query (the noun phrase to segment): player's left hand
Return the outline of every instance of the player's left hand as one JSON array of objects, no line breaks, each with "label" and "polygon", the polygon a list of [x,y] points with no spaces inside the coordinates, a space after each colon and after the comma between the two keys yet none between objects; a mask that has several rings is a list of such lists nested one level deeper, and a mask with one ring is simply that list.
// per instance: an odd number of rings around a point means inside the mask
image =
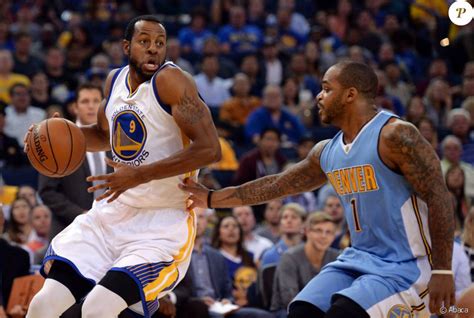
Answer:
[{"label": "player's left hand", "polygon": [[161,313],[165,316],[174,318],[176,315],[176,307],[171,301],[169,298],[170,297],[164,297],[160,299],[159,300],[159,312]]},{"label": "player's left hand", "polygon": [[442,307],[447,308],[455,304],[455,295],[454,280],[452,275],[437,274],[433,274],[428,285],[429,290],[430,302],[429,306],[430,312],[436,314],[440,314],[440,310]]},{"label": "player's left hand", "polygon": [[114,201],[120,195],[127,190],[143,183],[143,176],[138,169],[119,162],[115,162],[106,157],[105,160],[107,164],[116,170],[112,173],[103,175],[91,176],[87,177],[87,181],[91,182],[96,181],[105,181],[102,183],[88,188],[88,192],[92,193],[97,190],[102,189],[107,189],[103,194],[96,198],[96,202],[102,200],[108,197],[107,203]]}]

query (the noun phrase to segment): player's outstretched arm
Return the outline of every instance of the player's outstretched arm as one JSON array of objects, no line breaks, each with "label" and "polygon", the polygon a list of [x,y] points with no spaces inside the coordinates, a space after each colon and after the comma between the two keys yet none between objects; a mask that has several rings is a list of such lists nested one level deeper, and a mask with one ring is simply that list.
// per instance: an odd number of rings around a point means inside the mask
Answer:
[{"label": "player's outstretched arm", "polygon": [[[320,167],[319,158],[322,150],[328,141],[326,140],[318,143],[307,156],[307,158],[281,173],[264,177],[244,184],[236,187],[230,187],[212,192],[210,204],[211,208],[220,208],[233,207],[243,205],[254,205],[262,203],[278,198],[312,190],[320,186],[326,182],[326,176]],[[189,199],[189,208],[200,207],[208,207],[208,200],[209,190],[203,186],[191,180],[186,179],[180,186],[180,189],[190,194]]]},{"label": "player's outstretched arm", "polygon": [[[398,120],[393,120],[382,129],[380,144],[380,153],[385,163],[395,169],[400,170],[418,195],[427,203],[429,212],[429,225],[432,244],[432,252],[433,270],[450,270],[451,266],[454,232],[454,214],[450,196],[442,176],[440,162],[431,145],[422,137],[417,129],[412,124]],[[439,312],[443,300],[445,307],[449,308],[449,304],[454,305],[454,284],[452,275],[436,274],[434,272],[429,285],[430,291],[430,312]]]},{"label": "player's outstretched arm", "polygon": [[105,83],[104,94],[104,100],[102,101],[98,111],[97,118],[97,123],[81,127],[80,128],[84,135],[85,135],[87,151],[97,152],[98,151],[106,151],[110,150],[109,131],[109,127],[107,119],[105,115],[105,109],[109,94],[110,94],[113,76],[120,70],[117,69],[110,72],[107,78]]}]

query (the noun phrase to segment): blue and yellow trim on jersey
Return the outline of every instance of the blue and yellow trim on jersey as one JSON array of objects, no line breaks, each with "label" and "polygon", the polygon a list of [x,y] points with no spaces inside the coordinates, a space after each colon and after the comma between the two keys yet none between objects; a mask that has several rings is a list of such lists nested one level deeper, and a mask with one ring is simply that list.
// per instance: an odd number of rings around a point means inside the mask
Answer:
[{"label": "blue and yellow trim on jersey", "polygon": [[418,225],[420,233],[425,249],[431,268],[433,267],[432,255],[431,248],[427,240],[426,236],[424,232],[422,218],[421,220],[421,215],[419,209],[416,195],[413,194],[411,197],[411,200],[413,208]]}]

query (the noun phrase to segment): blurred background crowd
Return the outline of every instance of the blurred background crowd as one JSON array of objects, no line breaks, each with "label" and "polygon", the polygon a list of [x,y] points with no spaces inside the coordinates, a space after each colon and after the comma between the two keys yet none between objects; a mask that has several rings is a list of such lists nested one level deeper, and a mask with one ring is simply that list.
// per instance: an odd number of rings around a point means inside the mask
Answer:
[{"label": "blurred background crowd", "polygon": [[[53,179],[39,175],[31,166],[22,150],[24,135],[30,125],[50,117],[55,111],[79,125],[93,124],[102,95],[101,88],[109,71],[128,64],[122,49],[123,30],[131,18],[141,14],[157,14],[168,31],[167,55],[169,59],[194,76],[199,92],[209,106],[218,130],[223,153],[222,161],[202,170],[199,179],[213,189],[238,184],[281,171],[304,158],[317,141],[333,137],[337,129],[320,123],[314,99],[319,92],[322,75],[332,65],[343,58],[370,64],[380,80],[376,105],[413,123],[438,153],[455,212],[456,238],[453,260],[458,296],[474,279],[474,212],[471,208],[474,194],[474,22],[460,28],[450,23],[447,13],[451,0],[337,0],[139,0],[1,0],[0,5],[0,200],[4,206],[0,225],[0,263],[2,271],[0,318],[4,318],[13,278],[36,271],[51,238],[91,206],[95,194],[87,194],[85,176],[107,172],[103,159],[108,154],[88,155],[82,167],[70,177]],[[263,206],[235,208],[231,211],[200,210],[196,245],[189,273],[170,299],[164,299],[159,315],[166,317],[220,317],[207,309],[215,301],[225,299],[241,306],[234,317],[285,317],[285,309],[292,297],[327,263],[335,259],[341,249],[350,244],[340,202],[331,186],[327,185],[319,190],[271,202]],[[24,308],[15,307],[13,313],[22,314]]]}]

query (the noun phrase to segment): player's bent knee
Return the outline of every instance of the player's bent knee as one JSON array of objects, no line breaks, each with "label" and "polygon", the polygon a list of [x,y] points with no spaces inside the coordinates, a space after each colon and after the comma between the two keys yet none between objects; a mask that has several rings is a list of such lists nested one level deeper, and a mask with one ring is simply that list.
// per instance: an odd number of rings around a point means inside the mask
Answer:
[{"label": "player's bent knee", "polygon": [[57,318],[62,314],[65,309],[59,308],[52,303],[50,298],[44,293],[40,292],[34,296],[30,303],[26,317],[29,318]]},{"label": "player's bent knee", "polygon": [[295,301],[290,305],[288,318],[299,318],[306,317],[319,318],[323,318],[325,317],[325,313],[317,307],[312,304],[308,302],[300,301]]},{"label": "player's bent knee", "polygon": [[[82,307],[82,318],[94,318],[98,317],[105,318],[114,318],[118,316],[122,311],[128,307],[127,303],[120,296],[100,285],[97,285],[90,293],[86,298]],[[105,307],[104,304],[108,304]]]},{"label": "player's bent knee", "polygon": [[355,318],[370,318],[367,312],[357,303],[351,299],[347,297],[340,295],[336,295],[335,300],[330,308],[326,314],[325,318],[344,318],[348,317]]}]

